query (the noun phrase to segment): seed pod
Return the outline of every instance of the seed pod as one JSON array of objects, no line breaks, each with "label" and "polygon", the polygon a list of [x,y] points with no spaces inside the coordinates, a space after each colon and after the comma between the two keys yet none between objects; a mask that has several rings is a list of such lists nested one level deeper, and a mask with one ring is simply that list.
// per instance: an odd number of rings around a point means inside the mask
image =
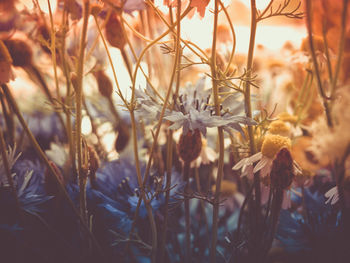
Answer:
[{"label": "seed pod", "polygon": [[4,43],[6,46],[12,58],[13,62],[13,66],[24,67],[28,66],[32,66],[32,50],[28,44],[25,41],[17,39],[12,39],[8,40],[5,40]]},{"label": "seed pod", "polygon": [[97,71],[94,75],[96,79],[98,87],[98,89],[101,95],[108,98],[112,96],[113,90],[113,86],[111,81],[107,75],[101,70],[99,71]]},{"label": "seed pod", "polygon": [[96,16],[98,16],[101,11],[102,11],[103,7],[103,5],[99,3],[92,3],[91,6],[90,11],[91,15]]},{"label": "seed pod", "polygon": [[115,144],[115,148],[118,153],[122,152],[125,148],[127,145],[130,138],[129,131],[129,130],[126,125],[127,124],[121,123],[123,124],[119,124],[117,128],[118,133]]},{"label": "seed pod", "polygon": [[112,13],[108,20],[105,28],[105,32],[106,38],[111,46],[121,49],[125,46],[126,42],[126,41],[121,23],[119,19],[115,13]]},{"label": "seed pod", "polygon": [[282,189],[283,190],[289,187],[294,179],[293,162],[292,156],[287,148],[283,148],[277,153],[276,157],[273,162],[271,171],[270,175],[271,185],[274,188]]},{"label": "seed pod", "polygon": [[186,134],[182,133],[178,144],[178,149],[180,157],[185,163],[187,162],[191,162],[199,157],[201,151],[202,145],[201,135],[199,130],[197,129],[193,131],[189,130]]}]

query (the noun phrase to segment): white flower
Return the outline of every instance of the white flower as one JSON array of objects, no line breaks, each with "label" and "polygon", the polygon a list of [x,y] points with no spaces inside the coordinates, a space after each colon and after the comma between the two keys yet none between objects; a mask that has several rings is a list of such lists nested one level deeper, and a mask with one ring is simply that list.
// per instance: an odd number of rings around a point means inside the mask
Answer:
[{"label": "white flower", "polygon": [[334,187],[330,189],[330,190],[326,192],[324,196],[327,198],[326,202],[325,202],[326,204],[331,203],[331,205],[332,205],[336,204],[339,200],[339,195],[338,191],[337,186]]},{"label": "white flower", "polygon": [[259,152],[247,158],[244,158],[237,163],[235,165],[232,169],[234,170],[238,170],[242,169],[241,172],[241,176],[246,176],[251,179],[252,179],[254,173],[253,170],[253,164],[258,161],[261,160],[262,156],[262,154],[263,153]]}]

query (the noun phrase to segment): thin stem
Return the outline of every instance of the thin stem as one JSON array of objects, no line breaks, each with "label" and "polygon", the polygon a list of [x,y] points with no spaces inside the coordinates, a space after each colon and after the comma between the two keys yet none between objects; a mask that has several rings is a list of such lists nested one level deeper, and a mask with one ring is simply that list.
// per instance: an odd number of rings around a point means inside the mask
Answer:
[{"label": "thin stem", "polygon": [[70,198],[65,188],[61,183],[59,176],[55,170],[51,165],[49,160],[43,151],[26,123],[12,94],[10,90],[6,84],[1,84],[2,90],[3,90],[7,100],[18,119],[30,141],[35,150],[39,157],[45,164],[48,170],[53,177],[55,182],[58,186],[60,191],[72,209],[74,213],[77,217],[83,229],[90,237],[101,256],[103,256],[101,249],[97,241],[87,225],[85,221],[76,208],[73,202]]},{"label": "thin stem", "polygon": [[122,99],[123,103],[127,106],[127,102],[122,93],[120,88],[116,73],[115,69],[110,53],[105,39],[103,35],[96,16],[94,16],[95,23],[97,27],[99,33],[104,45],[108,58],[110,64],[112,69],[113,75],[117,88],[117,92],[118,96]]},{"label": "thin stem", "polygon": [[9,108],[8,110],[8,103],[5,103],[5,100],[4,95],[0,90],[0,99],[2,111],[6,126],[6,131],[8,141],[11,146],[14,147],[15,141],[15,122],[13,116],[13,114]]},{"label": "thin stem", "polygon": [[59,53],[63,69],[64,74],[66,81],[66,95],[65,102],[66,106],[63,110],[66,116],[66,132],[68,140],[69,148],[70,163],[74,171],[76,171],[75,162],[75,153],[73,133],[72,131],[71,114],[70,107],[72,106],[71,99],[71,93],[70,70],[69,65],[67,61],[67,57],[65,52],[66,42],[66,35],[68,24],[67,2],[65,0],[64,4],[64,8],[62,16],[62,23],[61,46],[59,50]]},{"label": "thin stem", "polygon": [[[188,48],[196,55],[204,61],[206,61],[207,63],[208,58],[207,54],[197,45],[192,42],[185,40],[184,41],[181,37],[180,39],[184,44],[187,48]],[[152,1],[148,0],[146,2],[152,7],[160,18],[166,25],[169,29],[171,31],[174,33],[175,33],[173,25],[170,25],[163,16],[161,12],[155,6]],[[190,46],[190,44],[194,46],[197,50],[199,50],[202,55],[201,55],[195,50]],[[190,5],[183,14],[187,14],[187,9],[188,11],[189,12],[192,8]],[[183,17],[183,16],[184,15],[180,16]]]},{"label": "thin stem", "polygon": [[129,74],[131,81],[132,79],[132,66],[130,62],[130,59],[129,59],[124,47],[121,49],[120,50],[121,54],[123,58],[125,64],[127,68],[127,70]]},{"label": "thin stem", "polygon": [[87,225],[88,219],[86,204],[86,190],[85,188],[87,179],[85,175],[82,174],[83,157],[82,154],[82,139],[81,132],[82,112],[83,81],[84,63],[84,58],[85,52],[87,31],[88,21],[88,17],[90,12],[89,7],[89,0],[84,0],[83,9],[83,20],[82,31],[80,41],[80,47],[77,66],[77,73],[75,83],[73,83],[75,87],[76,97],[75,95],[76,105],[76,150],[78,159],[78,167],[77,171],[79,184],[79,195],[80,211],[83,219],[84,219]]},{"label": "thin stem", "polygon": [[138,182],[142,199],[145,205],[147,212],[151,228],[152,240],[151,261],[153,263],[157,262],[156,261],[157,249],[157,230],[154,218],[152,211],[152,208],[149,201],[146,196],[141,174],[140,164],[138,155],[137,136],[137,131],[135,118],[133,110],[130,110],[130,114],[132,127],[132,131],[134,152],[135,164],[137,175]]},{"label": "thin stem", "polygon": [[219,2],[221,7],[224,12],[230,27],[233,39],[232,49],[230,55],[230,57],[228,63],[224,72],[225,76],[227,74],[230,68],[231,63],[232,63],[235,52],[236,46],[236,36],[234,28],[231,20],[227,10],[223,3],[220,0]]},{"label": "thin stem", "polygon": [[[149,158],[147,163],[145,172],[143,180],[143,186],[144,188],[146,182],[147,182],[151,166],[154,151],[157,144],[157,140],[160,132],[161,125],[170,96],[173,82],[176,71],[176,66],[178,62],[175,60],[172,74],[167,93],[164,102],[159,118],[158,124],[157,125],[157,129],[155,133],[153,143],[151,149],[150,148]],[[164,33],[153,42],[155,43],[151,43],[147,46],[145,48],[142,52],[137,63],[136,62],[136,66],[133,78],[133,88],[132,105],[134,105],[135,81],[137,73],[137,69],[139,66],[142,58],[147,50],[153,45],[157,43],[156,40],[160,40],[161,39],[167,34],[170,32],[170,30],[168,30],[165,35],[165,33]],[[141,203],[141,198],[140,196],[135,212],[134,219],[131,230],[129,234],[130,236],[133,232],[136,218],[138,217],[139,208]],[[181,16],[181,19],[188,13],[191,8],[187,8]],[[131,110],[129,111],[133,110],[132,106],[128,109]],[[178,57],[177,54],[176,57]]]},{"label": "thin stem", "polygon": [[[164,262],[164,254],[166,243],[168,219],[168,207],[170,196],[171,178],[172,170],[173,148],[173,131],[169,130],[167,141],[167,152],[166,175],[166,192],[165,205],[164,222],[162,236],[162,241],[160,249],[160,262]],[[176,54],[174,68],[176,67],[176,90],[174,96],[173,107],[177,96],[180,84],[180,75],[181,69],[180,71],[181,47],[180,43],[181,31],[181,19],[180,21],[181,13],[181,0],[177,0],[177,9],[176,16],[177,22],[176,35],[174,35],[175,42],[175,46]],[[172,83],[169,84],[169,90],[172,86]],[[170,7],[169,12],[172,12],[172,9]],[[172,21],[172,14],[171,19]]]},{"label": "thin stem", "polygon": [[[248,52],[247,67],[247,71],[246,78],[250,79],[252,75],[252,68],[254,52],[256,31],[257,27],[257,15],[256,2],[255,0],[251,0],[251,26],[249,48]],[[261,221],[261,200],[260,177],[259,172],[254,174],[254,180],[253,185],[254,183],[255,199],[255,205],[253,205],[253,199],[250,207],[252,210],[251,212],[256,215],[252,219],[254,229],[259,229],[259,225]],[[249,118],[252,118],[251,93],[250,86],[251,82],[247,81],[246,80],[245,85],[244,95],[246,116]],[[250,147],[250,154],[252,155],[256,153],[256,148],[254,135],[252,126],[248,126],[248,131]],[[252,235],[259,236],[260,233],[253,231]]]},{"label": "thin stem", "polygon": [[[257,25],[257,17],[256,4],[255,0],[251,0],[251,23],[250,38],[248,54],[246,79],[251,79],[252,73],[252,67],[254,51],[256,31]],[[250,81],[246,81],[245,84],[244,97],[245,103],[245,107],[246,115],[248,118],[252,118],[251,94],[250,85]],[[252,155],[256,153],[256,149],[252,126],[248,126],[248,130],[250,147],[250,154]]]},{"label": "thin stem", "polygon": [[[222,127],[218,127],[219,154],[218,161],[218,169],[216,181],[216,188],[214,197],[213,212],[212,238],[210,252],[210,262],[216,262],[216,251],[217,237],[217,233],[219,214],[219,201],[221,188],[221,184],[223,176],[224,156],[224,136]],[[219,88],[218,84],[216,66],[216,48],[217,32],[219,8],[219,4],[220,0],[215,0],[214,19],[213,39],[212,44],[212,50],[210,63],[211,69],[212,79],[215,110],[216,115],[220,116],[220,107]]]},{"label": "thin stem", "polygon": [[56,90],[57,94],[57,98],[59,101],[60,97],[59,90],[59,85],[57,71],[56,49],[56,35],[54,27],[53,17],[50,2],[50,0],[47,0],[48,7],[49,11],[50,20],[51,36],[51,47],[50,47],[53,65],[54,75]]},{"label": "thin stem", "polygon": [[185,198],[184,202],[185,208],[185,230],[186,228],[185,235],[185,244],[186,248],[185,255],[185,263],[190,263],[191,261],[191,241],[190,220],[190,200],[189,196],[190,192],[190,184],[189,180],[190,170],[190,162],[186,161],[184,162],[183,175],[185,183]]},{"label": "thin stem", "polygon": [[334,76],[332,83],[332,86],[331,97],[333,96],[336,89],[337,82],[339,73],[340,73],[341,64],[343,56],[344,49],[345,43],[345,36],[346,32],[347,20],[348,0],[343,0],[343,7],[341,23],[341,30],[340,39],[339,43],[337,61]]},{"label": "thin stem", "polygon": [[2,161],[2,163],[5,169],[5,172],[7,179],[8,182],[12,191],[18,211],[20,211],[20,203],[18,198],[16,189],[14,183],[11,173],[10,166],[7,153],[6,152],[6,145],[1,127],[0,128],[0,146]]},{"label": "thin stem", "polygon": [[329,105],[327,100],[329,99],[326,95],[324,91],[321,78],[318,64],[316,54],[314,47],[313,39],[312,26],[312,7],[311,0],[306,0],[306,18],[308,34],[308,37],[312,60],[313,61],[314,69],[316,76],[319,92],[323,100],[323,103],[327,120],[327,123],[329,127],[333,127],[333,122],[330,113]]},{"label": "thin stem", "polygon": [[[200,200],[201,210],[202,210],[202,214],[206,229],[207,234],[209,235],[209,227],[207,217],[206,218],[205,204],[204,200]],[[199,168],[197,167],[195,167],[195,177],[197,192],[201,194],[202,194],[201,184],[200,181],[199,172]]]},{"label": "thin stem", "polygon": [[327,35],[325,24],[324,26],[325,21],[324,20],[322,27],[322,33],[324,45],[325,52],[327,64],[328,73],[329,77],[331,83],[333,83],[333,74],[332,69],[331,60],[329,52],[329,49],[327,37],[326,33]]},{"label": "thin stem", "polygon": [[[137,60],[138,59],[136,53],[134,49],[126,32],[125,28],[124,23],[126,24],[127,23],[123,16],[120,16],[122,23],[121,23],[122,25],[123,33],[126,39],[128,45],[132,53],[135,60]],[[161,101],[165,101],[164,100],[152,83],[149,76],[147,76],[140,64],[140,69],[144,76],[147,82],[150,86],[153,91],[156,95]],[[150,68],[149,58],[148,56],[146,57],[148,68],[149,70]],[[150,70],[149,73],[150,75]]]}]

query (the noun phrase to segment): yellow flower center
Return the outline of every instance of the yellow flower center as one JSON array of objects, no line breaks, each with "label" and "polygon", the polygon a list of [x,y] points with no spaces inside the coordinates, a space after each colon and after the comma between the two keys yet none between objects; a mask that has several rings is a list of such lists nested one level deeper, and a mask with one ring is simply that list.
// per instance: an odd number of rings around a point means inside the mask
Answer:
[{"label": "yellow flower center", "polygon": [[285,136],[283,135],[288,135],[289,131],[290,133],[290,128],[288,127],[286,123],[280,120],[276,120],[271,123],[270,124],[268,129],[271,134],[275,134]]},{"label": "yellow flower center", "polygon": [[291,148],[291,140],[288,138],[283,136],[271,134],[267,134],[269,135],[266,135],[262,145],[261,151],[263,155],[267,157],[272,159],[279,151],[281,149],[285,147],[290,150]]}]

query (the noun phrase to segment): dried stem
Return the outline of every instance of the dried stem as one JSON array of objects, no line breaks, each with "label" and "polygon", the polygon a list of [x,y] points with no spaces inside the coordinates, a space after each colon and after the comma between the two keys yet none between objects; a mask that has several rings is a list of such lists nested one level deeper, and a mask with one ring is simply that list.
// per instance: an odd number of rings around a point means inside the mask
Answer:
[{"label": "dried stem", "polygon": [[76,147],[78,166],[77,172],[78,176],[79,186],[79,194],[80,212],[87,225],[88,223],[88,218],[86,204],[86,184],[87,178],[83,175],[82,170],[83,161],[82,150],[81,121],[82,123],[82,109],[83,87],[84,58],[85,51],[88,21],[88,17],[90,12],[89,7],[89,0],[84,0],[83,9],[83,23],[81,36],[80,41],[80,47],[76,73],[76,79],[73,84],[76,93],[75,97],[76,103]]},{"label": "dried stem", "polygon": [[190,193],[190,184],[189,180],[190,172],[190,162],[186,161],[184,163],[183,172],[183,176],[185,183],[185,198],[184,202],[185,208],[185,230],[186,228],[185,235],[185,245],[186,249],[185,254],[185,263],[191,263],[191,241],[190,220],[190,198],[187,197]]},{"label": "dried stem", "polygon": [[[222,127],[218,127],[219,154],[218,161],[218,170],[217,174],[216,183],[215,198],[213,208],[213,216],[212,235],[212,239],[210,251],[210,262],[216,262],[216,254],[217,234],[219,214],[219,201],[221,188],[221,184],[223,177],[224,155],[224,136]],[[212,50],[211,56],[210,63],[212,79],[213,88],[212,86],[213,94],[214,98],[215,110],[216,115],[220,116],[220,110],[219,85],[219,81],[217,80],[216,59],[216,52],[217,32],[218,20],[219,8],[219,4],[220,0],[215,0],[214,19],[213,39],[212,43],[211,52]]]},{"label": "dried stem", "polygon": [[306,0],[306,17],[308,34],[309,44],[315,72],[318,85],[319,92],[323,100],[323,103],[327,120],[327,123],[329,127],[333,127],[333,122],[331,116],[329,107],[328,100],[329,99],[325,93],[322,83],[321,77],[317,60],[316,53],[314,47],[313,39],[312,26],[312,7],[311,0]]},{"label": "dried stem", "polygon": [[30,130],[23,117],[15,100],[10,91],[10,90],[6,84],[1,85],[1,86],[7,100],[18,119],[29,139],[31,143],[39,157],[44,163],[58,186],[60,191],[72,209],[74,213],[78,218],[84,231],[87,233],[91,240],[102,257],[104,256],[99,245],[97,241],[87,225],[85,221],[81,215],[76,208],[73,202],[70,198],[65,188],[61,183],[59,176],[55,170],[51,165],[49,160],[43,151]]}]

